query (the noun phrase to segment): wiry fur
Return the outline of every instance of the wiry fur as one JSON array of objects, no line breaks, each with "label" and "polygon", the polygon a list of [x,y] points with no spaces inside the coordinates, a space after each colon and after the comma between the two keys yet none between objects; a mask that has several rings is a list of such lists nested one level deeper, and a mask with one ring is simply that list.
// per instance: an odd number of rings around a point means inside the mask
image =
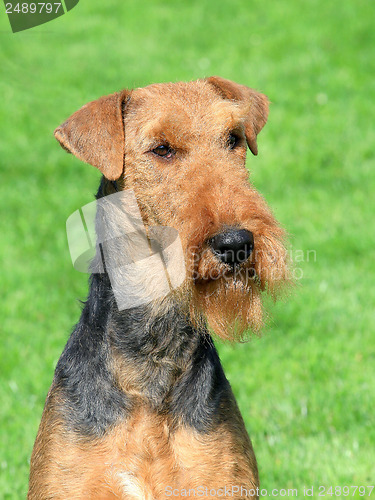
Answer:
[{"label": "wiry fur", "polygon": [[[65,149],[100,169],[104,175],[97,197],[116,192],[112,180],[117,179],[117,189],[133,189],[147,231],[156,226],[167,226],[178,231],[185,256],[186,278],[183,285],[164,298],[120,312],[106,271],[91,276],[89,296],[81,316],[58,363],[31,459],[29,499],[163,499],[167,485],[178,489],[202,486],[217,489],[231,484],[250,489],[259,486],[256,460],[240,414],[206,325],[222,338],[238,341],[249,329],[258,332],[262,324],[261,294],[266,291],[275,296],[288,277],[283,242],[284,234],[262,197],[249,183],[245,165],[246,145],[257,155],[257,135],[265,124],[268,113],[268,99],[254,90],[217,77],[187,83],[163,84],[112,94],[84,106],[58,128],[54,134]],[[210,249],[209,240],[227,227],[245,229],[254,235],[254,249],[247,261],[233,268],[219,260]],[[159,144],[169,144],[174,151],[172,158],[160,158],[152,152]],[[234,149],[228,149],[229,133],[236,133],[239,142]],[[255,491],[248,497],[257,498]]]},{"label": "wiry fur", "polygon": [[[191,298],[190,311],[195,321],[203,314],[216,334],[223,338],[238,339],[248,330],[259,331],[262,324],[260,292],[265,289],[275,295],[287,278],[286,256],[283,243],[284,233],[261,196],[249,183],[247,171],[245,167],[246,149],[245,134],[252,111],[251,102],[225,100],[207,80],[188,84],[153,85],[147,88],[133,91],[125,115],[125,187],[134,189],[146,224],[159,224],[176,228],[182,240],[188,273],[188,279],[183,296],[185,301]],[[233,280],[228,267],[219,262],[209,250],[207,240],[226,226],[235,226],[252,231],[255,242],[255,253],[237,274],[237,283]],[[173,145],[180,155],[175,161],[163,164],[143,154],[161,141]],[[243,142],[236,151],[227,151],[225,140],[231,130],[236,130]],[[262,97],[263,115],[267,115],[266,98]],[[156,110],[153,104],[155,100],[160,104]]]}]

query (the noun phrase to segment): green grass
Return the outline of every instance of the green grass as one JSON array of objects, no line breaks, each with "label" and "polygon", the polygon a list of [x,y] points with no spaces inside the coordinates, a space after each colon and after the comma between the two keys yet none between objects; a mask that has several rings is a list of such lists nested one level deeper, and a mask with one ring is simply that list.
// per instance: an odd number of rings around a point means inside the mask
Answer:
[{"label": "green grass", "polygon": [[217,74],[265,91],[273,102],[269,122],[259,138],[259,157],[248,159],[253,181],[289,232],[292,250],[316,250],[316,260],[296,264],[304,274],[293,294],[272,309],[272,322],[262,338],[234,346],[218,346],[255,447],[263,488],[297,488],[302,496],[302,486],[374,485],[375,457],[375,342],[374,281],[375,261],[374,202],[375,179],[373,105],[375,98],[375,9],[372,1],[294,0],[275,2],[236,0],[213,0],[120,2],[81,1],[72,11],[51,23],[22,33],[12,34],[3,9],[0,21],[0,131],[1,193],[0,410],[0,499],[22,499],[26,495],[29,458],[54,367],[80,309],[76,299],[86,297],[87,277],[72,270],[65,235],[65,219],[77,208],[91,201],[99,179],[98,171],[63,153],[51,134],[54,128],[85,102],[124,87],[141,86],[151,82],[187,80]]}]

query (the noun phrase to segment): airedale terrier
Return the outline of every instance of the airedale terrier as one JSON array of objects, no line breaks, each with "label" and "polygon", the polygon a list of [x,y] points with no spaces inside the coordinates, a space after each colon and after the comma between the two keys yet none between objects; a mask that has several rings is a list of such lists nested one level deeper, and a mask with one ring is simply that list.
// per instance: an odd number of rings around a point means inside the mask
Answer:
[{"label": "airedale terrier", "polygon": [[275,294],[288,279],[283,231],[260,194],[250,185],[245,165],[247,144],[253,154],[257,155],[257,137],[268,117],[268,99],[251,88],[217,77],[211,77],[191,82],[156,84],[103,97],[82,107],[54,132],[64,149],[103,172],[98,198],[129,189],[134,192],[145,227],[166,226],[179,232],[187,274],[182,284],[163,298],[125,310],[118,309],[106,270],[91,274],[89,294],[80,318],[57,365],[53,382],[49,392],[31,460],[29,499],[159,499],[178,496],[222,496],[258,498],[258,470],[251,443],[207,326],[220,338],[238,341],[246,331],[258,331],[262,323],[262,292]]}]

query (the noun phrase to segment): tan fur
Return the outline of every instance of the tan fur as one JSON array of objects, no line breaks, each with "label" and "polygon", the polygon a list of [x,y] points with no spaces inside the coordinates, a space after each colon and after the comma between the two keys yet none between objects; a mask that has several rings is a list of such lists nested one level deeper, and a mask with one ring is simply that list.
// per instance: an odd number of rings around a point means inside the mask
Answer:
[{"label": "tan fur", "polygon": [[[165,299],[155,303],[159,313],[178,299],[195,325],[207,321],[215,333],[223,339],[238,340],[250,329],[257,333],[262,325],[262,293],[266,291],[276,297],[283,284],[289,281],[283,232],[261,195],[250,185],[245,164],[247,143],[254,155],[258,152],[257,135],[265,124],[268,116],[268,101],[265,96],[247,87],[216,77],[187,83],[159,84],[106,96],[83,107],[54,132],[63,147],[85,161],[99,168],[107,179],[117,179],[119,188],[134,190],[146,229],[154,225],[168,226],[177,230],[184,250],[187,275],[184,284]],[[258,487],[257,466],[250,442],[233,396],[227,403],[221,423],[209,432],[199,433],[172,420],[170,416],[152,409],[147,399],[147,375],[112,349],[110,365],[117,386],[135,401],[130,415],[110,429],[103,437],[89,440],[69,430],[58,390],[53,387],[48,398],[31,460],[29,500],[64,499],[165,499],[165,487],[188,489],[203,486],[217,489],[228,485],[238,485],[249,489]],[[227,225],[250,230],[254,237],[254,252],[236,273],[216,258],[208,247],[207,240],[222,231]],[[161,144],[169,144],[176,153],[171,159],[160,158],[151,151]],[[240,138],[240,145],[232,150],[226,147],[229,133],[234,131]],[[168,373],[172,383],[185,368],[177,363]],[[108,184],[108,194],[115,191]]]},{"label": "tan fur", "polygon": [[[235,130],[254,144],[254,139],[265,123],[268,112],[267,99],[251,89],[247,100],[244,86],[239,86],[240,101],[226,101],[215,90],[218,84],[210,85],[210,79],[189,83],[152,85],[145,89],[134,89],[125,117],[125,186],[134,189],[145,223],[168,225],[178,230],[185,250],[190,293],[184,292],[183,298],[191,297],[190,310],[195,320],[203,313],[216,334],[223,338],[239,339],[249,328],[258,332],[262,325],[261,291],[265,289],[275,295],[288,279],[285,250],[283,244],[284,233],[259,193],[250,186],[245,166],[246,144],[244,139],[241,147],[234,151],[223,151],[223,141],[230,130]],[[255,270],[256,279],[239,279],[244,287],[215,278],[225,274],[226,268],[207,251],[206,240],[227,225],[248,229],[254,234],[255,248],[252,261],[247,263],[247,267]],[[150,157],[145,153],[161,142],[166,141],[179,151],[177,160],[168,162]],[[236,89],[236,84],[226,81],[226,90],[230,84]],[[237,321],[233,321],[233,310],[237,316]]]},{"label": "tan fur", "polygon": [[[137,500],[144,499],[150,500],[165,498],[165,488],[182,489],[196,489],[200,486],[215,489],[235,485],[242,486],[250,490],[258,485],[255,458],[234,399],[228,409],[228,422],[221,424],[213,433],[199,434],[193,430],[182,427],[170,421],[168,416],[159,415],[149,410],[141,401],[128,420],[115,427],[102,438],[88,441],[67,430],[59,420],[53,405],[59,406],[56,392],[48,401],[36,441],[31,462],[30,488],[28,498],[33,500],[60,499],[88,500],[93,499],[107,500],[116,498]],[[134,492],[138,490],[139,494],[131,494],[131,486]]]}]

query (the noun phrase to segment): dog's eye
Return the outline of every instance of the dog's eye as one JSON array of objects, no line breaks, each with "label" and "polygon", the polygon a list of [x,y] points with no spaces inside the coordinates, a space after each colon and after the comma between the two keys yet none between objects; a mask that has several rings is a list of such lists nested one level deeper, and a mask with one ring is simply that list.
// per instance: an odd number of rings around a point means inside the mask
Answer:
[{"label": "dog's eye", "polygon": [[166,145],[161,145],[157,147],[153,149],[152,148],[152,153],[164,158],[170,158],[173,156],[174,152],[173,150],[170,146]]},{"label": "dog's eye", "polygon": [[230,149],[234,149],[239,143],[240,141],[240,137],[233,133],[232,132],[229,136],[227,143],[227,144]]}]

